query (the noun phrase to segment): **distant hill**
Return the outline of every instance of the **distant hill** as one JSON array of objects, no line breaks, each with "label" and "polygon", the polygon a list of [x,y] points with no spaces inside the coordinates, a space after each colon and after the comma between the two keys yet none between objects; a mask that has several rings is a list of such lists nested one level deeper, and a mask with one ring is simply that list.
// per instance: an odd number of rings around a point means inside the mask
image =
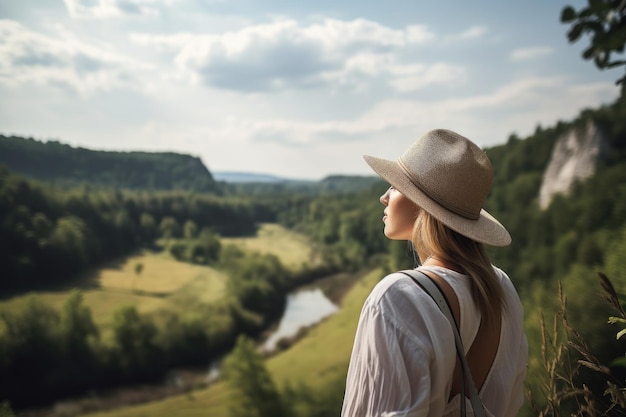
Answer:
[{"label": "distant hill", "polygon": [[381,182],[381,179],[377,176],[373,175],[369,176],[358,176],[354,175],[350,176],[346,175],[334,175],[324,178],[320,183],[320,187],[323,192],[345,192],[345,193],[363,190],[369,188],[373,185]]},{"label": "distant hill", "polygon": [[265,174],[243,173],[223,173],[215,173],[215,178],[221,181],[221,189],[225,194],[255,196],[285,194],[296,194],[313,196],[327,194],[344,194],[356,192],[369,188],[373,185],[381,182],[378,176],[364,176],[332,175],[318,181],[278,177]]},{"label": "distant hill", "polygon": [[214,180],[234,184],[283,184],[289,187],[297,186],[304,187],[311,187],[322,192],[345,192],[358,191],[380,181],[378,177],[374,175],[368,176],[346,175],[330,175],[318,181],[314,180],[306,180],[293,178],[281,177],[269,174],[241,172],[223,172],[213,172]]},{"label": "distant hill", "polygon": [[55,141],[44,142],[33,139],[13,136],[9,137],[0,135],[0,164],[6,165],[10,171],[35,179],[69,186],[84,183],[109,187],[132,189],[167,190],[183,190],[203,192],[217,191],[217,184],[209,171],[199,158],[189,155],[173,153],[121,152],[101,151],[75,147]]},{"label": "distant hill", "polygon": [[291,181],[290,179],[280,177],[268,174],[253,173],[243,172],[225,172],[214,172],[213,176],[216,181],[221,181],[229,183],[278,183],[282,182]]}]

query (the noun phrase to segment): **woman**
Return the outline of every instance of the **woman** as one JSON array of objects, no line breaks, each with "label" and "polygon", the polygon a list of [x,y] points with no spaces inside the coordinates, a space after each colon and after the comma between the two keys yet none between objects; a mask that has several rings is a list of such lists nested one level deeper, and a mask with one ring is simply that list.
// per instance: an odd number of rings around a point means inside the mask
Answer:
[{"label": "woman", "polygon": [[[384,233],[389,239],[411,241],[422,264],[418,269],[430,277],[442,289],[457,322],[474,382],[488,414],[500,417],[516,415],[523,402],[523,387],[527,358],[527,343],[523,328],[523,311],[518,295],[508,276],[490,263],[483,245],[502,246],[510,244],[510,235],[500,223],[482,208],[491,188],[493,176],[491,165],[485,153],[468,139],[452,131],[440,129],[422,135],[396,162],[370,156],[363,157],[372,169],[392,186],[379,198],[384,207]],[[432,298],[405,274],[393,272],[378,283],[365,302],[360,317],[349,367],[342,417],[441,416],[459,416],[461,380],[451,325]]]}]

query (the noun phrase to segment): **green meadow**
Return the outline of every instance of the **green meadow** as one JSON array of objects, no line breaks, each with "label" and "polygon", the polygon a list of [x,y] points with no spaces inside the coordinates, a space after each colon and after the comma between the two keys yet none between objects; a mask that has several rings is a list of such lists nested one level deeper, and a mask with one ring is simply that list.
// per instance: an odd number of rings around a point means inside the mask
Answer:
[{"label": "green meadow", "polygon": [[315,262],[314,255],[310,241],[307,237],[287,229],[277,224],[270,224],[266,223],[261,225],[260,229],[255,237],[248,237],[226,238],[221,239],[222,244],[233,244],[244,250],[258,252],[264,254],[269,254],[277,256],[285,267],[296,270],[307,264],[312,264]]},{"label": "green meadow", "polygon": [[[30,292],[4,300],[0,300],[0,312],[20,308],[33,296],[40,298],[43,302],[60,311],[73,288],[81,289],[84,304],[90,308],[95,322],[100,329],[105,340],[109,337],[115,311],[126,305],[134,305],[141,314],[162,311],[171,311],[181,314],[193,314],[195,309],[222,299],[225,289],[226,275],[213,267],[180,262],[163,253],[143,252],[105,265],[98,269],[90,271],[77,278],[74,284],[57,289]],[[293,269],[297,269],[311,258],[312,250],[304,237],[275,224],[262,224],[256,237],[222,239],[222,243],[235,245],[246,251],[253,251],[275,254],[284,265]]]},{"label": "green meadow", "polygon": [[[226,277],[220,272],[210,267],[187,264],[164,258],[152,253],[146,252],[116,262],[110,263],[97,270],[89,272],[77,280],[73,286],[57,290],[34,291],[0,302],[0,312],[18,308],[27,302],[30,297],[36,296],[52,307],[60,311],[73,288],[81,289],[84,304],[90,308],[95,322],[103,333],[103,337],[107,339],[113,320],[114,312],[124,305],[134,305],[140,313],[151,313],[160,310],[170,310],[182,313],[192,300],[195,304],[208,304],[223,297]],[[137,264],[143,265],[140,273],[134,272]]]}]

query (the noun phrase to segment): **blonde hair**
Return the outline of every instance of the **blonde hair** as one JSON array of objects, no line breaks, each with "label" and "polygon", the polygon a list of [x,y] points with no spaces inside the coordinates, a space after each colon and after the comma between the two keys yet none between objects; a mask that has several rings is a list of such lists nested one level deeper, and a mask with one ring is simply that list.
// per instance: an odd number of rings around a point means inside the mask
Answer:
[{"label": "blonde hair", "polygon": [[496,323],[505,307],[504,295],[499,281],[483,245],[452,230],[424,210],[419,209],[413,228],[412,243],[421,255],[432,256],[452,266],[459,271],[470,277],[472,296],[486,324],[491,325]]}]

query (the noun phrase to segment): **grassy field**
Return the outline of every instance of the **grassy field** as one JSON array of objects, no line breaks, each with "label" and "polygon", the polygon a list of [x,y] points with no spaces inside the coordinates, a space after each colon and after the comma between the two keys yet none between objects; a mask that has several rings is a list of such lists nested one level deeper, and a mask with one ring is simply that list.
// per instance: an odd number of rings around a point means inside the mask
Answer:
[{"label": "grassy field", "polygon": [[[83,303],[91,309],[94,320],[101,330],[104,337],[107,337],[112,324],[114,312],[124,305],[135,305],[140,313],[148,313],[160,310],[173,310],[180,313],[184,311],[191,301],[207,304],[223,297],[226,277],[218,271],[209,267],[181,263],[146,252],[116,262],[112,262],[97,270],[91,271],[80,277],[71,287],[80,289],[83,295]],[[20,307],[33,295],[38,297],[44,302],[59,311],[69,296],[71,288],[65,288],[55,291],[34,291],[0,302],[0,311],[10,311]],[[134,267],[138,264],[143,265],[141,273],[137,274]]]},{"label": "grassy field", "polygon": [[[112,324],[114,312],[124,305],[134,305],[140,313],[150,313],[159,310],[169,310],[184,314],[190,310],[190,306],[209,304],[224,297],[226,277],[222,272],[210,267],[179,262],[163,253],[144,252],[112,262],[82,275],[72,284],[56,290],[34,291],[8,299],[0,301],[0,311],[9,311],[19,308],[33,295],[38,297],[44,302],[59,311],[67,299],[73,287],[82,290],[84,304],[91,309],[93,318],[101,330],[103,337],[108,337]],[[223,243],[234,244],[245,250],[276,254],[286,266],[297,268],[309,261],[312,252],[306,238],[274,224],[263,224],[257,237],[229,239],[224,239]],[[141,273],[136,272],[137,265],[141,265]]]},{"label": "grassy field", "polygon": [[[289,382],[296,386],[298,382],[305,382],[313,390],[323,387],[327,382],[343,376],[346,372],[357,322],[363,302],[383,273],[379,270],[375,270],[358,281],[344,297],[340,311],[311,330],[304,338],[289,349],[269,359],[265,364],[279,386],[283,386]],[[167,398],[160,401],[104,412],[89,414],[83,417],[169,417],[173,415],[180,417],[228,417],[228,393],[224,385],[219,382],[204,389],[193,391],[187,394]]]},{"label": "grassy field", "polygon": [[256,237],[230,238],[221,239],[223,244],[235,244],[244,250],[260,252],[266,254],[272,254],[278,257],[283,265],[289,268],[297,270],[305,264],[315,264],[314,253],[311,246],[311,242],[304,236],[294,232],[290,231],[279,225],[266,223],[261,225]]}]

